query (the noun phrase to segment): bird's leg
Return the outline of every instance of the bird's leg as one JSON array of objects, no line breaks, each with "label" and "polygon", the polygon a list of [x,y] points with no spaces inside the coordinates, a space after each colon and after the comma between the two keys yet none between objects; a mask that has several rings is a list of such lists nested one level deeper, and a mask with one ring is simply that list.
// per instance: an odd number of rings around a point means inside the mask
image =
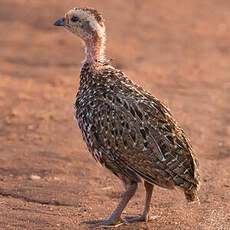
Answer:
[{"label": "bird's leg", "polygon": [[146,223],[149,219],[149,214],[151,198],[153,190],[153,185],[145,181],[144,184],[146,192],[145,205],[144,210],[142,214],[143,215],[137,216],[127,216],[126,219],[127,223],[128,222],[145,221]]},{"label": "bird's leg", "polygon": [[122,198],[122,199],[117,207],[109,218],[104,220],[95,220],[84,222],[84,223],[88,224],[92,227],[103,226],[108,226],[110,225],[115,226],[122,221],[121,218],[121,214],[124,209],[128,203],[135,193],[137,189],[137,184],[136,182],[132,182],[126,185],[126,190]]}]

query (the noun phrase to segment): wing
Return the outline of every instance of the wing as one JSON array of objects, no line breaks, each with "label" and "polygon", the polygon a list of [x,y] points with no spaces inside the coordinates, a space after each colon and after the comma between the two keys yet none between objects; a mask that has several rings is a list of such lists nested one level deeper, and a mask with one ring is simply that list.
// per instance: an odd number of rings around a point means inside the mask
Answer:
[{"label": "wing", "polygon": [[198,184],[194,173],[196,164],[191,147],[188,140],[185,136],[183,130],[179,128],[173,119],[169,111],[163,104],[140,87],[136,85],[126,78],[115,78],[114,81],[110,79],[106,86],[108,89],[103,91],[102,98],[98,97],[98,106],[100,107],[94,115],[94,124],[91,130],[91,135],[97,145],[97,150],[106,154],[112,161],[125,167],[151,183],[154,183],[167,188],[171,187],[175,184],[180,185],[182,184],[188,187],[192,184]]}]

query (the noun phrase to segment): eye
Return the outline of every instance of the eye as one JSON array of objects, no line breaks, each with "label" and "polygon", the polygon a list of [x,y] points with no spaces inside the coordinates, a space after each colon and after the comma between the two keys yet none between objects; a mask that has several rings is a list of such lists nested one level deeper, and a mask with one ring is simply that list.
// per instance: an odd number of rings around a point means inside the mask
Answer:
[{"label": "eye", "polygon": [[74,15],[71,19],[72,22],[76,22],[79,21],[79,18],[75,16]]}]

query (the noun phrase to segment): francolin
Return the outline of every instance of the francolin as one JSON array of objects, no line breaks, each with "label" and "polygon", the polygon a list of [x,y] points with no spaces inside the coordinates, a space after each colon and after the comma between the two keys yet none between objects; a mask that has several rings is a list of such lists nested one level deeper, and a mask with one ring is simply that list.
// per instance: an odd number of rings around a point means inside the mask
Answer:
[{"label": "francolin", "polygon": [[94,158],[124,182],[125,190],[122,199],[116,209],[108,219],[87,221],[92,226],[101,226],[116,225],[122,222],[121,215],[129,200],[134,196],[139,182],[143,181],[146,190],[145,207],[142,215],[125,217],[127,222],[140,221],[148,221],[149,215],[150,203],[154,185],[169,189],[173,189],[176,186],[182,189],[188,201],[195,201],[199,185],[198,163],[189,141],[182,129],[176,123],[167,107],[156,98],[141,87],[129,80],[126,74],[115,68],[108,63],[105,57],[105,42],[106,38],[104,21],[102,17],[96,10],[88,8],[75,8],[64,14],[66,15],[55,22],[55,26],[62,26],[74,34],[78,35],[84,42],[86,49],[86,58],[83,63],[80,75],[80,83],[74,106],[75,110],[75,116],[82,133],[83,138],[87,145],[88,149]]}]

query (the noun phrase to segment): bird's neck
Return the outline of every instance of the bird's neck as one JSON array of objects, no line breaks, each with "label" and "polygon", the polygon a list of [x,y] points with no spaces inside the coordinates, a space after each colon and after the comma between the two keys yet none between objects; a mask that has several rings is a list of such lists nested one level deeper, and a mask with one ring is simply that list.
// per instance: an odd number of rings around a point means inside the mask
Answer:
[{"label": "bird's neck", "polygon": [[86,49],[86,62],[90,64],[94,64],[96,62],[103,62],[104,60],[105,40],[105,38],[104,34],[100,35],[99,36],[96,32],[92,39],[87,40],[85,41]]}]

